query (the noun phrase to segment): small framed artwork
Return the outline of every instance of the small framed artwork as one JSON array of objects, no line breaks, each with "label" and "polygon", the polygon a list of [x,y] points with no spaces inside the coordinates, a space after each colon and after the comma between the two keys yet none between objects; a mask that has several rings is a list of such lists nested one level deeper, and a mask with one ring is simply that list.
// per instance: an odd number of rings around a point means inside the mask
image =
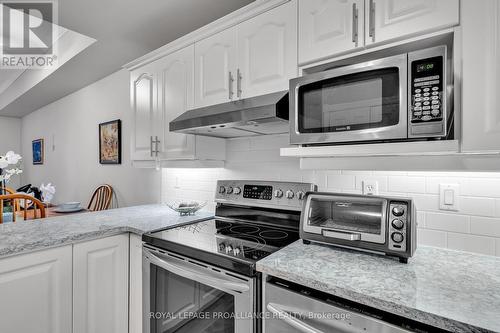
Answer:
[{"label": "small framed artwork", "polygon": [[42,165],[44,162],[44,139],[37,139],[32,141],[32,150],[33,164],[36,165]]},{"label": "small framed artwork", "polygon": [[108,122],[99,124],[99,148],[100,164],[121,164],[121,120],[116,120]]}]

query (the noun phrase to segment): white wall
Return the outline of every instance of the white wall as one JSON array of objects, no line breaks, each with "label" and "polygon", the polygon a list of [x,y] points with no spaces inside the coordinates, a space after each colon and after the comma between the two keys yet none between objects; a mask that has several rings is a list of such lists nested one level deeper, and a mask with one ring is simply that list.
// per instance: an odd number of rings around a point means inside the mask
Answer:
[{"label": "white wall", "polygon": [[[500,173],[432,172],[397,172],[333,170],[322,170],[318,171],[300,170],[298,159],[279,157],[279,148],[288,146],[288,135],[271,137],[257,137],[249,139],[232,139],[228,141],[228,162],[225,169],[163,169],[163,181],[162,200],[166,202],[178,200],[200,200],[209,202],[208,209],[212,211],[216,179],[244,179],[298,181],[310,181],[316,183],[320,190],[350,193],[361,193],[361,180],[369,178],[378,180],[380,195],[410,196],[415,200],[418,211],[418,243],[434,246],[500,256]],[[460,183],[460,210],[456,212],[447,212],[439,211],[438,190],[440,183]]]},{"label": "white wall", "polygon": [[[158,201],[160,192],[160,173],[153,170],[132,168],[130,157],[130,136],[132,121],[132,113],[129,100],[129,75],[127,71],[121,70],[76,92],[42,108],[22,118],[22,152],[25,157],[23,181],[38,186],[42,183],[50,182],[55,185],[57,192],[53,202],[80,201],[86,205],[94,188],[99,184],[108,183],[114,187],[120,207],[146,203],[154,203]],[[98,124],[116,119],[122,119],[122,165],[99,165]],[[43,165],[33,165],[31,155],[31,141],[40,138],[45,139],[45,161]]]},{"label": "white wall", "polygon": [[[8,151],[14,151],[20,154],[21,152],[21,120],[17,118],[7,117],[0,117],[0,155],[4,155]],[[20,177],[16,175],[8,185],[10,187],[16,188],[19,187],[20,181]]]}]

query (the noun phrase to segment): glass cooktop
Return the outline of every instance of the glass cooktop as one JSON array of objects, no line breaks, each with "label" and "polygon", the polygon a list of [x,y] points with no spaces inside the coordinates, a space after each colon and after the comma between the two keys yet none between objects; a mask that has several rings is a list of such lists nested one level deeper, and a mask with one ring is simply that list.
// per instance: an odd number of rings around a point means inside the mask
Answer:
[{"label": "glass cooktop", "polygon": [[208,220],[151,233],[145,241],[150,243],[153,238],[155,245],[170,250],[169,244],[173,245],[177,245],[227,257],[237,260],[249,261],[254,262],[299,239],[299,235],[297,231],[277,228],[249,223],[231,222],[216,219]]}]

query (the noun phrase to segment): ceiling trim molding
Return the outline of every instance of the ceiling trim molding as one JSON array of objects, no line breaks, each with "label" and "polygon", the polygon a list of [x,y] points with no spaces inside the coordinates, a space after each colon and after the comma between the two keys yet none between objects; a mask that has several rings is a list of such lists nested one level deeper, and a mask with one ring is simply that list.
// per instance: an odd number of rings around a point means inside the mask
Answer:
[{"label": "ceiling trim molding", "polygon": [[184,48],[192,44],[238,24],[281,5],[292,0],[258,0],[231,13],[196,30],[179,38],[174,41],[159,48],[149,53],[126,64],[122,67],[130,71],[145,65],[161,58],[180,49]]}]

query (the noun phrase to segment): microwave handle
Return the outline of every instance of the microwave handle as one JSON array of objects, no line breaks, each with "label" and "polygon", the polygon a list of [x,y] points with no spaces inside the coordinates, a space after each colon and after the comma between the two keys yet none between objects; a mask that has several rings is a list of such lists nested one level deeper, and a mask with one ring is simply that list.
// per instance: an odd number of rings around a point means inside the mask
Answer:
[{"label": "microwave handle", "polygon": [[359,11],[357,8],[357,4],[355,3],[353,3],[352,14],[352,41],[355,45],[356,47],[358,46],[359,34],[359,28],[358,30],[359,24],[358,22],[359,18]]},{"label": "microwave handle", "polygon": [[353,241],[361,240],[361,234],[357,233],[344,232],[338,231],[326,230],[322,230],[322,235],[326,237],[346,240]]}]

